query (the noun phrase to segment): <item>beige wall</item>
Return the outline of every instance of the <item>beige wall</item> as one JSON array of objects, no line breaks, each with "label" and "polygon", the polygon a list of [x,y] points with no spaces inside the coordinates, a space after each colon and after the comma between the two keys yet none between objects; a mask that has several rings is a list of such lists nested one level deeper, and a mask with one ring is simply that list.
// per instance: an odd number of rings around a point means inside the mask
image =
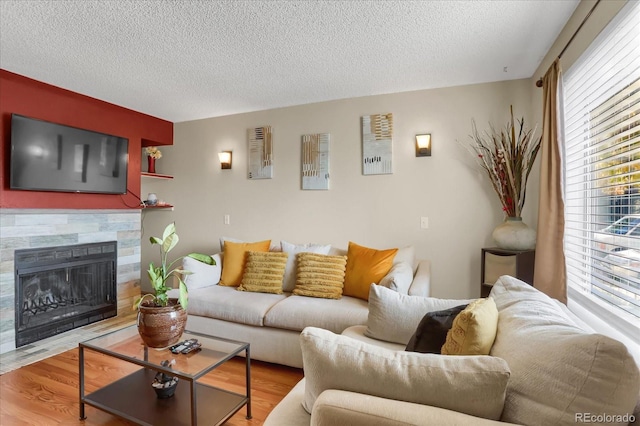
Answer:
[{"label": "beige wall", "polygon": [[[490,232],[503,220],[500,204],[487,179],[473,164],[472,156],[456,141],[467,141],[473,117],[482,130],[489,121],[501,126],[507,123],[509,106],[513,104],[516,116],[523,116],[531,123],[531,80],[521,80],[349,99],[180,123],[175,125],[175,145],[164,149],[157,171],[174,175],[174,181],[143,181],[143,194],[157,191],[159,198],[176,205],[174,212],[151,211],[143,214],[144,242],[152,235],[159,235],[166,223],[175,220],[181,240],[177,250],[181,254],[191,251],[216,252],[220,235],[255,241],[263,239],[284,240],[296,243],[328,243],[345,248],[350,240],[362,245],[381,249],[414,245],[420,258],[428,258],[433,262],[432,295],[439,297],[463,298],[479,296],[480,266],[480,248],[493,245]],[[364,176],[361,170],[361,115],[387,112],[394,113],[393,161],[394,173],[390,175]],[[329,191],[302,191],[300,173],[301,135],[319,132],[331,133],[330,168],[331,180]],[[273,128],[275,167],[273,180],[247,180],[247,128],[271,124]],[[432,157],[415,158],[414,135],[423,132],[431,133],[433,142]],[[530,185],[524,221],[535,226],[537,206],[537,170]],[[223,150],[233,150],[233,170],[221,170],[216,154]],[[157,258],[157,252],[143,243],[142,265]],[[429,229],[420,229],[420,216],[429,217]],[[224,214],[230,214],[231,225],[223,225]],[[142,276],[143,289],[149,280]]]}]

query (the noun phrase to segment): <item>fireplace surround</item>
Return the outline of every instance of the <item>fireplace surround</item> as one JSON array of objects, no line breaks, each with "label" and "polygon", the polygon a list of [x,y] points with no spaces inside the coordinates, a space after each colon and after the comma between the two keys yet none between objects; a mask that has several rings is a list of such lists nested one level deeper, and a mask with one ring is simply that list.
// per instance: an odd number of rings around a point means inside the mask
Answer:
[{"label": "fireplace surround", "polygon": [[[105,209],[24,209],[0,208],[0,355],[16,349],[15,255],[19,250],[117,241],[116,281],[117,317],[133,315],[132,304],[140,295],[141,227],[141,211],[137,209],[127,210]],[[46,339],[52,345],[57,345],[56,337]],[[28,344],[21,348],[29,348]],[[73,330],[63,334],[75,332]]]}]

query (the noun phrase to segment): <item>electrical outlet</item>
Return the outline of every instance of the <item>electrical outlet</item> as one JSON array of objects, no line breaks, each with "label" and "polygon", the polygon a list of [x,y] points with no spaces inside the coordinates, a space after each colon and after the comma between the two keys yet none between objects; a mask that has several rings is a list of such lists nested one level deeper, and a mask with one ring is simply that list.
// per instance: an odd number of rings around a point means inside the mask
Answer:
[{"label": "electrical outlet", "polygon": [[229,225],[230,223],[230,216],[229,214],[225,214],[224,217],[224,223],[225,225]]},{"label": "electrical outlet", "polygon": [[428,229],[428,217],[421,217],[420,225],[421,229]]}]

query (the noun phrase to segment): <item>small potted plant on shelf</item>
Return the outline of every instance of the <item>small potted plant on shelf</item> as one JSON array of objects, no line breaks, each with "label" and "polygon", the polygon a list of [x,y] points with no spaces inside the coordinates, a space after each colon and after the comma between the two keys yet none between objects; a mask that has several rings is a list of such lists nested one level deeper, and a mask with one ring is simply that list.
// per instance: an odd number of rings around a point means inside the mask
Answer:
[{"label": "small potted plant on shelf", "polygon": [[[137,322],[139,334],[147,346],[155,348],[162,348],[167,347],[178,342],[185,328],[187,318],[188,290],[182,276],[191,274],[191,272],[173,266],[187,256],[209,265],[216,265],[215,261],[211,256],[199,253],[192,253],[178,258],[170,262],[167,255],[180,242],[176,230],[175,223],[171,223],[165,228],[162,238],[150,237],[151,245],[159,245],[160,251],[160,263],[157,267],[152,261],[147,272],[154,292],[144,295],[135,301],[133,308],[138,310],[138,318]],[[168,293],[175,277],[179,284],[179,299],[170,299]]]}]

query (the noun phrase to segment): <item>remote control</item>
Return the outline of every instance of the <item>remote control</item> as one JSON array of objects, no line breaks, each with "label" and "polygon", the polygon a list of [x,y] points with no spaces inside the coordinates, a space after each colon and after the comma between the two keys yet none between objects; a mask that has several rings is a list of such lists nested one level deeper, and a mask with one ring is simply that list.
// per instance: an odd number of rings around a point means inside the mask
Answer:
[{"label": "remote control", "polygon": [[181,353],[184,350],[197,343],[197,339],[189,339],[175,345],[171,347],[170,346],[170,351],[175,354]]},{"label": "remote control", "polygon": [[199,350],[201,347],[202,346],[201,343],[195,343],[186,348],[181,351],[182,354],[187,354],[191,352]]}]

